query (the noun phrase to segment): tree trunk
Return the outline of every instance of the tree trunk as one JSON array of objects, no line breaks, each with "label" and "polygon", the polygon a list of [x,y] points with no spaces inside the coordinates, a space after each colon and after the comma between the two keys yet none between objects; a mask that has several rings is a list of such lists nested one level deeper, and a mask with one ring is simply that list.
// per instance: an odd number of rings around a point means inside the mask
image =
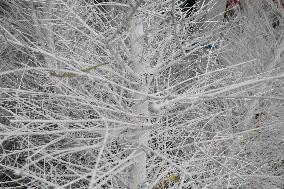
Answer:
[{"label": "tree trunk", "polygon": [[[220,0],[216,1],[208,0],[199,0],[201,1],[197,2],[200,8],[203,8],[203,9],[207,11],[207,12],[203,18],[202,16],[200,27],[197,28],[200,28],[207,30],[205,31],[210,31],[215,28],[217,28],[222,24],[226,7],[227,0]],[[209,6],[204,9],[203,7],[205,5],[207,5]],[[203,24],[203,22],[206,22],[206,24]]]},{"label": "tree trunk", "polygon": [[[138,86],[136,90],[146,93],[149,91],[149,87],[147,83],[146,78],[143,77],[149,68],[149,62],[144,61],[143,57],[144,39],[144,34],[142,20],[134,18],[131,20],[130,27],[131,50],[132,56],[132,61],[133,63],[132,68],[134,72],[141,76],[141,85]],[[146,153],[142,149],[138,149],[137,153],[141,154],[135,158],[134,163],[131,169],[131,178],[130,183],[131,189],[140,189],[142,185],[146,180],[147,175],[146,172]],[[133,106],[132,112],[136,114],[141,115],[148,115],[148,104],[147,100],[142,100],[144,96],[138,94],[134,95],[134,99],[142,99],[136,102]],[[146,145],[147,143],[148,133],[143,131],[138,131],[136,137],[137,135],[137,141],[141,144]],[[145,124],[145,119],[143,120],[138,120],[139,123]]]}]

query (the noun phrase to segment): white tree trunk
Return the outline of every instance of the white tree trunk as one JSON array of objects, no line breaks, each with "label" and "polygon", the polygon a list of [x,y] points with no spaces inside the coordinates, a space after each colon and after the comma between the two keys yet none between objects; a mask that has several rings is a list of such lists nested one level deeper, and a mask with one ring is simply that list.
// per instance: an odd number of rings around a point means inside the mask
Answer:
[{"label": "white tree trunk", "polygon": [[[213,3],[210,3],[209,8],[211,9],[208,13],[207,15],[206,13],[206,21],[211,20],[209,21],[213,21],[213,23],[222,23],[224,16],[224,14],[226,7],[227,0],[219,0],[217,1],[210,1]],[[204,0],[208,2],[211,0]]]},{"label": "white tree trunk", "polygon": [[[149,87],[146,81],[146,78],[143,77],[144,73],[147,73],[147,69],[149,69],[149,62],[144,61],[143,58],[144,38],[144,34],[142,20],[133,18],[130,24],[130,31],[131,47],[132,59],[133,63],[132,68],[134,72],[141,76],[141,82],[142,84],[137,87],[137,90],[146,93],[149,91]],[[138,153],[141,154],[135,158],[133,167],[131,169],[131,178],[130,185],[132,189],[139,189],[146,180],[147,175],[146,172],[146,153],[142,149],[138,149]],[[133,113],[140,115],[148,115],[148,102],[142,99],[145,98],[141,95],[137,94],[133,98],[142,100],[136,102],[133,106]],[[142,131],[138,131],[136,137],[137,135],[137,141],[141,144],[146,144],[147,142],[148,134]],[[143,120],[139,120],[143,125]]]},{"label": "white tree trunk", "polygon": [[[51,15],[54,7],[54,4],[47,2],[44,7],[44,9],[41,13],[40,11],[33,8],[32,13],[33,22],[37,25],[35,34],[38,38],[40,43],[40,48],[45,48],[45,44],[46,42],[47,51],[51,52],[49,53],[54,53],[55,49],[54,38],[54,33],[52,24],[47,21],[43,21],[51,19]],[[56,68],[57,66],[54,60],[50,57],[45,55],[45,59],[47,68]],[[44,32],[39,28],[43,25],[47,26],[46,27],[44,31]],[[32,2],[32,7],[34,7],[36,3],[34,2]]]},{"label": "white tree trunk", "polygon": [[[203,25],[203,21],[207,23],[201,28],[204,29],[207,31],[210,31],[215,28],[217,28],[222,24],[226,7],[227,0],[220,0],[216,1],[210,0],[200,0],[198,3],[200,8],[207,11],[207,12],[201,20],[201,24],[199,25]],[[202,7],[206,6],[206,8],[205,9]],[[199,26],[198,28],[200,28]],[[204,27],[206,28],[203,28]]]}]

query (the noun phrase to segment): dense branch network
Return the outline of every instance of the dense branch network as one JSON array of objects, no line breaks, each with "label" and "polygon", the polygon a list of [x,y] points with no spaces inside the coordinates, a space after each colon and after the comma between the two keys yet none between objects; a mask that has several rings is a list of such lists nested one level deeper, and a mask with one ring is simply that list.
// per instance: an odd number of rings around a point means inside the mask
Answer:
[{"label": "dense branch network", "polygon": [[[147,179],[140,185],[147,189],[178,188],[226,188],[249,187],[254,183],[268,188],[271,183],[280,187],[283,183],[281,176],[283,169],[283,143],[281,139],[283,120],[283,54],[284,45],[282,23],[275,24],[275,19],[283,18],[283,11],[280,5],[268,0],[265,5],[256,0],[239,5],[222,20],[206,19],[207,11],[215,2],[197,3],[190,9],[183,9],[184,1],[126,1],[100,2],[91,0],[21,1],[1,2],[0,47],[0,187],[77,188],[130,188],[131,178],[131,170],[137,157],[145,152]],[[143,26],[143,56],[139,57],[139,62],[150,64],[144,73],[137,73],[134,68],[133,45],[131,21],[135,18],[139,18]],[[146,105],[147,111],[143,112],[133,111],[137,104]],[[148,134],[146,143],[138,142],[142,132]],[[140,90],[143,85],[148,86],[147,91]]]}]

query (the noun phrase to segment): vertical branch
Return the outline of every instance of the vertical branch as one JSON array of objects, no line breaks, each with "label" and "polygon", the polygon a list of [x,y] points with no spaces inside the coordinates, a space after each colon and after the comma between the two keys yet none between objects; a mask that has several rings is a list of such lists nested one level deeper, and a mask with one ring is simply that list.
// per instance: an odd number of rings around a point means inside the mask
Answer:
[{"label": "vertical branch", "polygon": [[183,48],[182,47],[181,43],[177,34],[177,24],[175,20],[175,2],[176,1],[172,0],[172,8],[171,13],[173,25],[173,33],[175,40],[176,43],[181,52],[181,54],[184,60],[185,56],[185,52]]},{"label": "vertical branch", "polygon": [[[213,0],[202,0],[198,2],[199,4],[199,8],[203,9],[205,6],[206,10],[201,10],[205,12],[201,19],[201,23],[202,21],[206,22],[205,24],[205,28],[201,28],[204,29],[208,32],[208,31],[212,31],[212,29],[216,28],[222,24],[225,10],[226,10],[226,4],[227,0],[211,1]],[[199,30],[203,24],[200,24],[198,28]]]},{"label": "vertical branch", "polygon": [[212,22],[212,26],[208,28],[211,29],[217,25],[220,25],[223,21],[224,13],[226,9],[226,4],[227,0],[221,0],[217,1],[212,1],[215,3],[210,3],[208,9],[210,9],[206,15],[206,21],[210,21]]},{"label": "vertical branch", "polygon": [[[47,23],[46,34],[47,45],[50,51],[53,52],[55,51],[55,45],[54,40],[53,27],[51,23]],[[53,6],[55,6],[51,3],[48,3],[47,1],[47,14],[46,19],[51,19],[51,17],[52,16],[48,15],[52,13]],[[53,61],[49,58],[48,57],[47,63],[49,67],[53,67],[55,66]]]},{"label": "vertical branch", "polygon": [[[53,31],[53,27],[49,20],[51,19],[52,9],[54,8],[54,4],[47,2],[44,5],[45,12],[42,10],[39,14],[35,8],[36,5],[33,1],[32,4],[32,11],[31,13],[33,21],[36,25],[36,34],[39,40],[39,44],[40,44],[42,49],[43,48],[45,47],[45,40],[49,52],[53,53],[55,50],[54,36]],[[43,56],[45,57],[46,65],[48,68],[52,68],[55,67],[54,62],[51,57],[47,56]],[[47,27],[44,27],[44,31],[40,29],[42,25],[44,25]],[[42,20],[41,16],[40,14],[44,15]],[[47,21],[42,21],[43,19]],[[43,22],[48,22],[46,23]]]},{"label": "vertical branch", "polygon": [[[146,82],[146,78],[142,78],[144,74],[147,73],[147,69],[149,69],[149,61],[143,61],[144,42],[145,44],[144,37],[144,32],[143,28],[142,19],[133,18],[130,22],[130,26],[131,30],[130,32],[131,52],[132,57],[131,58],[133,63],[132,67],[135,73],[141,77],[141,85],[137,86],[137,90],[142,92],[148,93],[149,89],[148,83]],[[140,150],[139,151],[140,155],[135,158],[133,167],[131,169],[131,178],[130,185],[132,189],[139,189],[145,181],[147,176],[146,169],[146,153]],[[132,107],[133,113],[140,115],[148,115],[148,101],[137,101]],[[137,139],[140,144],[147,144],[147,136],[148,134],[143,131],[137,131]],[[133,97],[137,99],[144,97],[139,94],[137,94]],[[146,121],[142,120],[142,124]]]}]

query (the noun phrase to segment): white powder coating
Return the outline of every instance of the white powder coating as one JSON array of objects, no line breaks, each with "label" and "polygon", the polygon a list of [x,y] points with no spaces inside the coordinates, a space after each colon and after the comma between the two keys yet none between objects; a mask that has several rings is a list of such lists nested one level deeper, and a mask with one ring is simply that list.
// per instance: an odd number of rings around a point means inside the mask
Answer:
[{"label": "white powder coating", "polygon": [[154,113],[159,113],[161,111],[162,105],[163,104],[153,103],[151,104],[149,104],[149,110]]},{"label": "white powder coating", "polygon": [[14,169],[14,174],[18,176],[22,175],[23,171],[22,173],[22,170],[16,169],[15,171]]}]

